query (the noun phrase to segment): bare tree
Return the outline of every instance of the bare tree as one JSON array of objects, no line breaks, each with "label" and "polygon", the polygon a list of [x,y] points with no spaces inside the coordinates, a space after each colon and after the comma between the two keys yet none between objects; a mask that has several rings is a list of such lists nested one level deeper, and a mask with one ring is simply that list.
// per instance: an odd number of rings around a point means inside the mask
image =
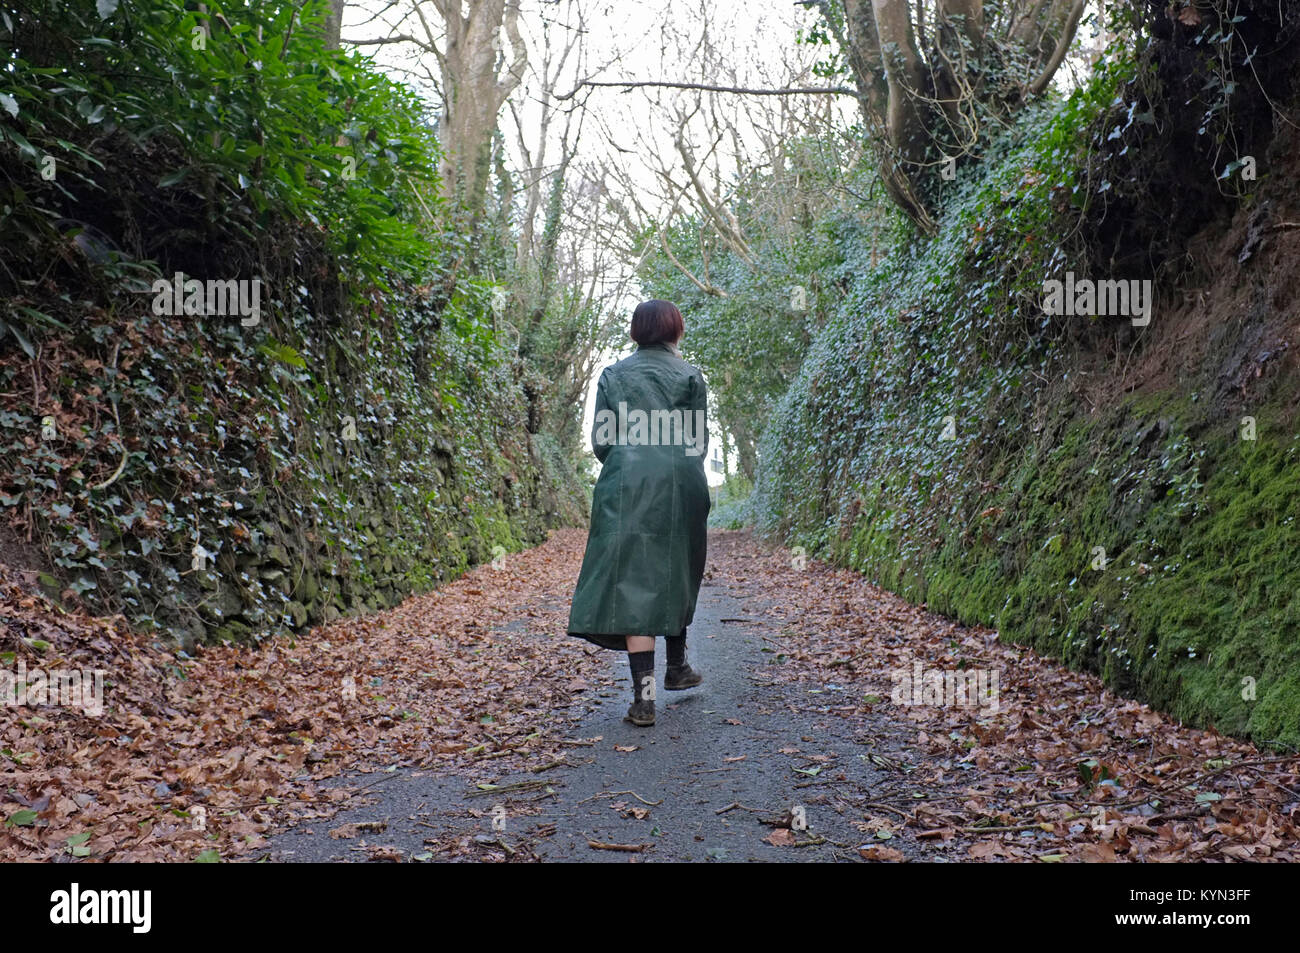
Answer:
[{"label": "bare tree", "polygon": [[[476,214],[482,209],[490,170],[491,147],[500,109],[522,78],[527,62],[527,50],[519,31],[520,0],[430,0],[442,20],[446,38],[439,47],[423,15],[421,21],[440,65],[444,108],[439,127],[439,139],[444,151],[443,180],[445,194]],[[512,49],[508,62],[500,55],[503,30]]]},{"label": "bare tree", "polygon": [[[798,94],[794,91],[824,89],[813,70],[822,52],[802,43],[756,56],[734,40],[741,33],[706,1],[692,17],[676,16],[658,31],[662,60],[681,65],[672,80],[630,81],[634,96],[619,97],[623,110],[601,109],[588,120],[601,131],[613,157],[603,161],[600,175],[616,189],[607,204],[620,229],[619,253],[630,261],[657,258],[710,298],[737,299],[708,309],[723,326],[742,319],[753,329],[792,322],[787,310],[790,292],[788,263],[797,260],[812,221],[847,210],[846,191],[836,187],[862,151],[859,140],[845,136],[840,151],[811,157],[809,151],[839,130],[846,133],[851,117],[842,98]],[[741,335],[727,346],[725,332],[697,342],[704,349],[695,355],[718,381],[711,394],[715,419],[734,444],[741,471],[752,478],[757,468],[757,444],[763,425],[760,395],[797,370],[797,359],[752,358]],[[615,88],[626,84],[602,77],[585,79],[581,86]],[[770,289],[764,305],[761,288]],[[735,95],[758,90],[762,95]]]},{"label": "bare tree", "polygon": [[[369,38],[345,38],[342,42],[361,47],[400,44],[435,57],[438,68],[436,75],[424,67],[424,77],[434,80],[443,102],[439,121],[439,139],[443,152],[441,173],[444,196],[466,212],[471,222],[477,223],[482,214],[493,163],[492,146],[502,106],[521,81],[527,66],[528,52],[520,31],[520,0],[409,0],[409,6],[391,2],[367,21],[379,20],[388,28],[383,34]],[[400,15],[390,18],[383,14],[400,5]],[[502,35],[509,44],[509,56],[503,50]]]},{"label": "bare tree", "polygon": [[707,91],[750,97],[802,97],[814,94],[856,94],[876,152],[881,178],[891,198],[923,232],[932,233],[937,227],[929,209],[933,178],[924,173],[977,151],[983,133],[991,125],[1006,125],[1018,107],[1046,90],[1069,53],[1088,0],[1078,0],[936,0],[799,0],[801,5],[818,8],[843,49],[858,89],[795,81],[764,87],[707,76],[699,80],[583,80],[578,87],[652,88]]},{"label": "bare tree", "polygon": [[1058,70],[1076,34],[1087,0],[1011,0],[986,6],[983,0],[936,0],[931,4],[901,0],[816,0],[828,24],[836,31],[860,91],[859,101],[865,121],[874,134],[882,178],[892,198],[925,233],[937,228],[925,198],[924,172],[974,152],[983,124],[1006,122],[1021,103],[1044,92]]}]

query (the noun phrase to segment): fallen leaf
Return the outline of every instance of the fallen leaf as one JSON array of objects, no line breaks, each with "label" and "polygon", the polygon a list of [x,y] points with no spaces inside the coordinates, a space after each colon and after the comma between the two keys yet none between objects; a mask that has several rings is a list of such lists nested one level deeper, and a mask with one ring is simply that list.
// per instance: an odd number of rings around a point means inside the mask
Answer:
[{"label": "fallen leaf", "polygon": [[887,862],[896,863],[905,861],[905,857],[902,851],[894,848],[877,846],[859,848],[859,855],[866,860],[876,862]]}]

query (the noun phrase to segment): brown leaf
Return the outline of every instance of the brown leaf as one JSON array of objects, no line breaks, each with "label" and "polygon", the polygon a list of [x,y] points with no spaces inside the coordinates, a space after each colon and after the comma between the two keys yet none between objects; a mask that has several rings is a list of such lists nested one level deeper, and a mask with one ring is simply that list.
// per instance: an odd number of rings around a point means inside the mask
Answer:
[{"label": "brown leaf", "polygon": [[894,848],[874,846],[859,848],[859,853],[862,858],[869,861],[898,863],[905,861],[905,856],[902,851]]}]

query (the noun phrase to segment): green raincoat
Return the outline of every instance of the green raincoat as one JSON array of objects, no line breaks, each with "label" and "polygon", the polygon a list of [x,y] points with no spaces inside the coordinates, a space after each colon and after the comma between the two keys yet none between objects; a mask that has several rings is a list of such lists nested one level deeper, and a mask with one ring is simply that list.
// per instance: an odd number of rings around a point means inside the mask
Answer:
[{"label": "green raincoat", "polygon": [[568,633],[608,649],[625,650],[625,635],[677,635],[692,622],[706,557],[706,523],[711,501],[704,466],[708,444],[705,382],[699,370],[680,358],[667,344],[647,345],[603,371],[598,384],[592,436],[593,451],[603,466],[594,490],[589,536],[569,618]]}]

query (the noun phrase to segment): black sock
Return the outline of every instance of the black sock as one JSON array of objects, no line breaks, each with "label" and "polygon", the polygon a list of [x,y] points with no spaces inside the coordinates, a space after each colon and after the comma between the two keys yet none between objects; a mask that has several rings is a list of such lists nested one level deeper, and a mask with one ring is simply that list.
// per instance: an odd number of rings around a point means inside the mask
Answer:
[{"label": "black sock", "polygon": [[[654,696],[653,690],[654,682],[654,649],[648,651],[636,652],[629,652],[628,656],[632,677],[634,700],[643,700],[652,701]],[[648,676],[649,683],[644,682]]]},{"label": "black sock", "polygon": [[686,640],[685,629],[679,636],[666,636],[665,640],[667,651],[667,665],[675,667],[682,667],[686,662]]}]

